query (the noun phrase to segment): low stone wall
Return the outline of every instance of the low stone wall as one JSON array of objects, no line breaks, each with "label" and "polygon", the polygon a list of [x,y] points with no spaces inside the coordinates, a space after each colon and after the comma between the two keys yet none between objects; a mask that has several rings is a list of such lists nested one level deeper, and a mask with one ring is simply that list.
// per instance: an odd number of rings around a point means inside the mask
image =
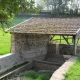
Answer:
[{"label": "low stone wall", "polygon": [[59,44],[59,54],[66,54],[70,55],[74,53],[74,49],[73,45],[61,44]]},{"label": "low stone wall", "polygon": [[2,56],[0,56],[0,74],[5,71],[13,67],[14,66],[15,66],[24,62],[24,59],[21,58],[19,54],[12,53]]},{"label": "low stone wall", "polygon": [[[62,44],[58,44],[50,43],[48,45],[48,49],[47,54],[50,54],[48,53],[53,54],[66,54],[64,55],[68,54],[66,55],[72,55],[74,50],[74,49],[73,45]],[[78,46],[77,49],[77,54],[79,54],[80,52],[80,46]]]}]

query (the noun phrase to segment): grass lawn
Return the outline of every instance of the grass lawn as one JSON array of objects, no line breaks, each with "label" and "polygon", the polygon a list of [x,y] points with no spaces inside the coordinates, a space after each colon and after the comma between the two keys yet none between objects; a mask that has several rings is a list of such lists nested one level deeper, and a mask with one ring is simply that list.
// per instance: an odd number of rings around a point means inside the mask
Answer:
[{"label": "grass lawn", "polygon": [[[4,33],[0,27],[0,55],[2,55],[10,53],[10,49],[11,41],[10,42],[11,38],[10,40],[11,36],[9,33]],[[19,18],[21,17],[16,18],[18,17],[14,18],[15,19],[11,22],[10,26],[14,26],[19,23],[27,19],[26,17],[23,17]],[[5,25],[5,27],[6,27],[6,26]]]},{"label": "grass lawn", "polygon": [[8,33],[6,34],[2,32],[4,31],[0,30],[0,55],[1,55],[5,54],[10,53],[10,43],[11,45],[10,40],[10,36],[12,36]]},{"label": "grass lawn", "polygon": [[66,74],[65,75],[65,80],[80,80],[80,56],[70,68]]}]

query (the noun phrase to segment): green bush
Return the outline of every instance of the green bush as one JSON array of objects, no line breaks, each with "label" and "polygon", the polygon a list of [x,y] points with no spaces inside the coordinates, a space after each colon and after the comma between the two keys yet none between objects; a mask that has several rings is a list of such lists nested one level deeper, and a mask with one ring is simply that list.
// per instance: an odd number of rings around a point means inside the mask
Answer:
[{"label": "green bush", "polygon": [[51,76],[52,75],[42,74],[39,76],[38,77],[36,80],[49,80],[49,79]]},{"label": "green bush", "polygon": [[33,79],[36,79],[38,77],[38,73],[34,71],[27,71],[25,76],[29,77]]},{"label": "green bush", "polygon": [[26,78],[22,78],[22,80],[36,80],[28,77],[27,77]]},{"label": "green bush", "polygon": [[36,79],[38,77],[38,73],[34,71],[28,71],[20,75],[21,76],[29,77],[33,79]]},{"label": "green bush", "polygon": [[33,71],[29,70],[31,71],[28,71],[22,74],[20,74],[21,77],[25,77],[26,78],[22,80],[49,80],[52,74],[53,73],[41,73]]}]

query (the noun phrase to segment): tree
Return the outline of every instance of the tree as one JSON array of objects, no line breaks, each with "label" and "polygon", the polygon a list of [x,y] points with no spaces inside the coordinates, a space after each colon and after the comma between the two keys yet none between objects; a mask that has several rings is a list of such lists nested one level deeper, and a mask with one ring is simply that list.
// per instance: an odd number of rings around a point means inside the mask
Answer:
[{"label": "tree", "polygon": [[79,6],[79,0],[72,0],[68,1],[71,3],[69,3],[70,7],[70,14],[76,14],[77,15],[78,14]]},{"label": "tree", "polygon": [[[13,18],[15,14],[18,14],[22,12],[22,10],[26,12],[26,13],[30,13],[31,9],[32,10],[36,12],[38,10],[34,5],[34,1],[32,0],[0,0],[0,23],[3,25],[3,23],[9,24],[8,23],[8,21]],[[3,27],[3,26],[2,26],[2,27]]]},{"label": "tree", "polygon": [[52,9],[51,13],[54,15],[59,15],[61,12],[63,14],[65,11],[67,7],[67,2],[70,0],[43,0],[43,1],[47,7],[47,10],[51,4],[52,5]]},{"label": "tree", "polygon": [[37,3],[39,6],[45,8],[43,7],[47,7],[47,10],[49,10],[49,6],[53,4],[53,0],[37,0]]}]

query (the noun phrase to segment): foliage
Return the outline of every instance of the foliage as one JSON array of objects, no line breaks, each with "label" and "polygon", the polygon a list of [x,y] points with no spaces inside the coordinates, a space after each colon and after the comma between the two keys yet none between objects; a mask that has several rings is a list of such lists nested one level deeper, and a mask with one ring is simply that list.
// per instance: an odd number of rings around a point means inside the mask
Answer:
[{"label": "foliage", "polygon": [[48,11],[50,6],[52,10],[51,9],[51,14],[57,16],[58,15],[62,15],[68,13],[72,15],[75,14],[77,15],[79,10],[79,0],[41,0],[39,4],[38,2],[39,8],[40,6],[44,8],[46,5]]},{"label": "foliage", "polygon": [[65,76],[65,80],[80,80],[80,55],[79,57],[75,62],[70,68],[66,74],[63,76]]},{"label": "foliage", "polygon": [[2,25],[3,28],[3,23],[4,23],[8,24],[9,20],[12,20],[10,19],[14,18],[14,14],[18,14],[24,11],[27,13],[31,13],[29,12],[33,10],[35,12],[39,11],[38,10],[34,5],[34,1],[32,0],[27,1],[29,0],[0,0],[0,22]]},{"label": "foliage", "polygon": [[24,73],[19,75],[22,77],[24,76],[26,78],[23,80],[27,79],[28,80],[49,80],[51,76],[51,73],[41,73],[33,71],[27,71]]},{"label": "foliage", "polygon": [[28,71],[20,75],[21,76],[29,77],[33,79],[36,79],[38,77],[38,73],[34,71]]},{"label": "foliage", "polygon": [[41,76],[40,74],[36,80],[49,80],[51,76],[51,74],[41,74]]}]

